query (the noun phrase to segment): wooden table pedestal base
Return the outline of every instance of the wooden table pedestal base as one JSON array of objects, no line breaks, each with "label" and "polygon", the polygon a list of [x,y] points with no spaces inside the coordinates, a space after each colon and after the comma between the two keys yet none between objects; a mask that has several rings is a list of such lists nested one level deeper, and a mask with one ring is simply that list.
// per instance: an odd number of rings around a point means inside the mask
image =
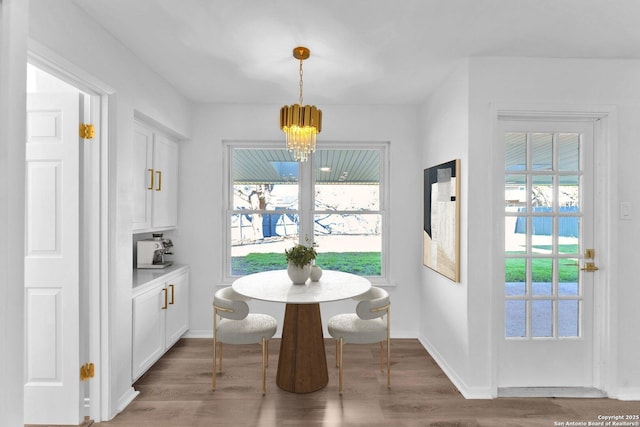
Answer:
[{"label": "wooden table pedestal base", "polygon": [[281,389],[295,393],[308,393],[324,388],[328,383],[328,374],[319,304],[287,304],[284,319],[276,382]]}]

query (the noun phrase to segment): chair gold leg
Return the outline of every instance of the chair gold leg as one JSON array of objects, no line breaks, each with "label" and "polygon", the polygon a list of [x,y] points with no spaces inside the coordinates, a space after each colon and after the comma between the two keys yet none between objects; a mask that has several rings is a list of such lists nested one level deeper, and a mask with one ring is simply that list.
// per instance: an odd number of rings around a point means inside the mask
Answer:
[{"label": "chair gold leg", "polygon": [[214,307],[213,316],[213,346],[212,369],[212,390],[216,390],[216,349],[217,351],[216,344],[217,337],[216,334],[217,327],[216,316],[216,311]]},{"label": "chair gold leg", "polygon": [[341,337],[339,341],[339,394],[343,394],[343,347],[344,341],[342,337]]},{"label": "chair gold leg", "polygon": [[223,344],[221,341],[219,344],[219,371],[221,374],[222,370],[223,350]]},{"label": "chair gold leg", "polygon": [[266,352],[267,345],[267,341],[263,336],[262,341],[262,392],[264,396],[266,393],[266,361],[267,357]]},{"label": "chair gold leg", "polygon": [[384,366],[383,345],[383,341],[380,341],[379,345],[380,347],[379,355],[380,361],[380,369],[382,373],[384,370]]},{"label": "chair gold leg", "polygon": [[266,343],[266,365],[268,368],[269,364],[269,340],[267,340]]},{"label": "chair gold leg", "polygon": [[391,343],[389,337],[387,340],[387,386],[389,389],[391,384],[390,367],[390,345]]},{"label": "chair gold leg", "polygon": [[337,338],[335,341],[335,359],[336,367],[339,367],[339,358],[338,360],[339,354],[339,341]]},{"label": "chair gold leg", "polygon": [[216,390],[216,340],[214,336],[213,343],[213,347],[212,368],[212,390]]}]

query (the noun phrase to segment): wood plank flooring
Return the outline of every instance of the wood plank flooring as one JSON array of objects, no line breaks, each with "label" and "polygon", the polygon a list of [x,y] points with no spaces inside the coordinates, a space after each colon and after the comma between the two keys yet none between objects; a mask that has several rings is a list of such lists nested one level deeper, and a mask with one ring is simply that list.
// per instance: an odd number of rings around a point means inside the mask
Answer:
[{"label": "wood plank flooring", "polygon": [[224,346],[223,374],[218,376],[216,392],[211,390],[211,341],[207,339],[182,339],[133,386],[141,393],[124,411],[109,422],[95,423],[94,426],[141,427],[180,427],[221,426],[230,427],[283,426],[328,427],[351,426],[383,427],[444,426],[557,426],[571,422],[598,422],[598,415],[631,415],[640,413],[639,403],[604,399],[516,398],[501,398],[490,400],[467,400],[463,398],[417,340],[392,340],[392,388],[387,390],[385,373],[379,372],[379,345],[346,345],[344,356],[345,365],[344,392],[342,398],[338,393],[338,370],[335,366],[335,348],[333,340],[325,340],[329,370],[329,385],[321,391],[305,394],[294,394],[279,389],[275,383],[279,344],[279,339],[270,342],[270,363],[267,373],[267,395],[261,396],[260,345]]}]

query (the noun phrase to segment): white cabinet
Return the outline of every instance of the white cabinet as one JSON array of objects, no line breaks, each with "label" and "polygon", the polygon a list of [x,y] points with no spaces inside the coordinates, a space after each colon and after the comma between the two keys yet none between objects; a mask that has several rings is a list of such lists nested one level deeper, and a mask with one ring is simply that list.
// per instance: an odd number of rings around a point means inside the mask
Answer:
[{"label": "white cabinet", "polygon": [[163,132],[144,123],[134,121],[133,156],[133,189],[132,230],[136,232],[173,229],[177,226],[178,180],[178,143]]},{"label": "white cabinet", "polygon": [[188,329],[189,286],[188,269],[183,265],[171,272],[160,276],[147,283],[140,284],[133,292],[133,306],[132,381],[136,380],[162,356]]}]

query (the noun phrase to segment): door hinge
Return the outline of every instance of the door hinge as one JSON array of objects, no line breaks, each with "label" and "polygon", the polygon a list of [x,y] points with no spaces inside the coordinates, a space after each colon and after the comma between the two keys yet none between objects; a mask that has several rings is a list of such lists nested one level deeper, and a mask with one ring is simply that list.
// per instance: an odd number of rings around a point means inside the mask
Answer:
[{"label": "door hinge", "polygon": [[94,377],[95,375],[94,363],[86,363],[80,367],[80,377],[81,381],[86,381]]},{"label": "door hinge", "polygon": [[81,138],[86,139],[93,139],[95,134],[95,132],[94,125],[90,124],[81,123],[79,126],[79,134]]}]

